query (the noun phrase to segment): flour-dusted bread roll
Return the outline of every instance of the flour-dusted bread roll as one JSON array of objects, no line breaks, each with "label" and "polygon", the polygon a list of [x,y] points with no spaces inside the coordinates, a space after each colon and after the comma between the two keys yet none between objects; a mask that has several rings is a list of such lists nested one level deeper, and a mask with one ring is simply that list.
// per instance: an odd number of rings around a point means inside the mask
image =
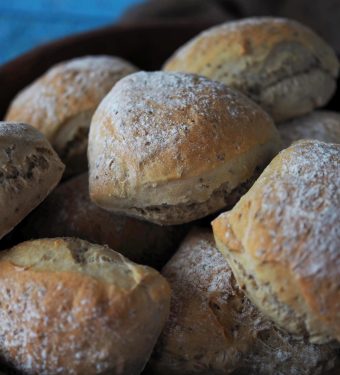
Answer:
[{"label": "flour-dusted bread roll", "polygon": [[294,338],[284,331],[277,328],[270,320],[263,316],[244,294],[237,284],[229,265],[216,248],[212,233],[206,229],[190,233],[178,251],[161,272],[169,282],[173,291],[172,297],[170,317],[160,337],[149,366],[151,374],[174,375],[202,374],[206,375],[239,374],[297,374],[301,375],[312,374],[323,374],[323,371],[333,366],[336,352],[328,345],[314,345]]},{"label": "flour-dusted bread roll", "polygon": [[63,183],[26,219],[20,229],[24,239],[52,237],[78,237],[94,243],[105,244],[135,262],[148,265],[159,269],[167,262],[176,249],[188,230],[187,226],[161,226],[125,216],[112,213],[97,206],[90,199],[88,189],[88,174],[82,174]]},{"label": "flour-dusted bread roll", "polygon": [[97,374],[128,375],[140,374],[168,316],[170,299],[170,289],[165,279],[156,271],[149,267],[137,265],[107,247],[91,244],[83,240],[68,238],[56,238],[24,242],[8,251],[0,253],[0,359],[18,370],[30,375],[53,375],[58,374],[87,375]]},{"label": "flour-dusted bread roll", "polygon": [[177,73],[155,72],[138,72],[120,80],[100,104],[92,119],[89,138],[90,194],[93,201],[105,209],[146,219],[153,222],[167,225],[188,222],[210,214],[232,203],[261,167],[267,164],[279,149],[279,135],[269,116],[258,106],[246,97],[222,84],[196,75]]},{"label": "flour-dusted bread roll", "polygon": [[284,123],[278,125],[278,129],[284,146],[287,147],[297,140],[306,139],[314,139],[325,142],[332,143],[340,143],[340,113],[322,110],[318,110]]},{"label": "flour-dusted bread roll", "polygon": [[17,123],[0,122],[0,230],[0,239],[9,232],[32,210],[43,201],[53,188],[57,185],[61,178],[65,167],[44,136],[38,131],[29,125]]},{"label": "flour-dusted bread roll", "polygon": [[231,87],[236,88],[254,100],[272,115],[275,121],[280,122],[310,112],[315,108],[325,105],[334,93],[339,69],[339,62],[333,50],[321,38],[308,28],[294,21],[286,19],[266,17],[260,17],[231,22],[216,26],[200,34],[182,47],[167,61],[164,67],[165,71],[174,71],[196,73],[224,83]]},{"label": "flour-dusted bread roll", "polygon": [[16,96],[11,104],[5,119],[9,121],[22,121],[30,124],[42,132],[46,136],[67,166],[66,172],[68,175],[87,170],[87,160],[86,156],[88,132],[92,115],[99,103],[117,81],[123,77],[137,70],[134,66],[121,58],[108,56],[88,56],[77,58],[57,64]]},{"label": "flour-dusted bread roll", "polygon": [[297,142],[276,156],[249,191],[230,212],[224,213],[213,222],[215,236],[219,249],[227,258],[239,284],[244,287],[247,294],[258,307],[281,326],[294,334],[309,337],[311,342],[322,343],[335,339],[340,340],[340,161],[340,145],[309,140]]}]

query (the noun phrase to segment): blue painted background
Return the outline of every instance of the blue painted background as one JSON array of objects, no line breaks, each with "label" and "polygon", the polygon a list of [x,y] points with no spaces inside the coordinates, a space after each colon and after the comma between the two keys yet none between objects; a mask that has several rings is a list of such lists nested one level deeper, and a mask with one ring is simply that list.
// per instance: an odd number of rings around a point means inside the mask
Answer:
[{"label": "blue painted background", "polygon": [[142,2],[144,0],[6,0],[8,1],[0,0],[0,64],[5,62],[28,50],[37,45],[62,36],[110,24],[118,20],[125,10],[131,5]]}]

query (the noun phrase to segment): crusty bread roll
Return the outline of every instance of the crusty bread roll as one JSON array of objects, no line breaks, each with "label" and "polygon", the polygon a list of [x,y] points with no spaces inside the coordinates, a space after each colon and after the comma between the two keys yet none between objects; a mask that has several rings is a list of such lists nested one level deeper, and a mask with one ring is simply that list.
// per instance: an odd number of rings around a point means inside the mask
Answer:
[{"label": "crusty bread roll", "polygon": [[182,47],[165,63],[164,70],[194,73],[203,75],[238,89],[258,103],[273,117],[277,123],[310,112],[315,108],[325,105],[334,93],[339,69],[339,62],[333,50],[310,29],[294,21],[286,19],[266,17],[259,17],[230,22],[214,27],[200,34]]},{"label": "crusty bread roll", "polygon": [[160,269],[169,259],[176,249],[188,230],[187,226],[160,226],[125,216],[117,215],[102,209],[93,203],[89,198],[88,185],[88,174],[82,174],[60,185],[23,223],[20,229],[24,239],[52,237],[78,237],[94,243],[105,244],[119,252],[133,261]]},{"label": "crusty bread roll", "polygon": [[135,264],[109,248],[91,244],[78,239],[64,238],[56,238],[24,242],[8,251],[0,253],[0,360],[29,375],[45,375],[66,374],[79,375],[106,374],[133,375],[141,372],[168,316],[170,300],[170,290],[167,282],[159,273],[151,268]]},{"label": "crusty bread roll", "polygon": [[169,282],[173,291],[171,304],[170,317],[157,344],[149,365],[150,373],[166,375],[203,374],[207,375],[238,374],[297,374],[301,375],[312,374],[321,374],[325,370],[333,366],[336,354],[330,345],[313,345],[294,338],[282,330],[276,328],[272,322],[263,316],[244,294],[237,284],[229,266],[215,246],[212,233],[206,229],[190,233],[178,251],[165,267],[162,272]]},{"label": "crusty bread roll", "polygon": [[74,59],[57,64],[16,96],[11,105],[6,116],[7,121],[22,121],[30,124],[45,134],[66,165],[68,175],[87,170],[87,160],[86,156],[88,131],[92,115],[97,106],[102,99],[119,79],[137,70],[134,66],[121,58],[108,56],[88,56]]},{"label": "crusty bread roll", "polygon": [[278,125],[278,130],[281,136],[282,142],[285,147],[287,147],[295,141],[303,139],[314,139],[325,142],[332,143],[340,143],[340,113],[322,110],[318,110],[284,123]]},{"label": "crusty bread roll", "polygon": [[196,75],[176,73],[154,72],[140,72],[129,75],[118,82],[100,104],[92,119],[89,138],[90,194],[93,201],[105,209],[138,217],[160,224],[178,224],[191,221],[215,212],[235,200],[235,192],[252,179],[258,170],[271,160],[279,148],[279,135],[269,116],[253,102],[238,92],[230,89],[224,85]]},{"label": "crusty bread roll", "polygon": [[44,136],[38,131],[29,125],[17,123],[0,122],[0,210],[1,214],[0,219],[0,239],[9,232],[33,209],[45,198],[61,179],[65,167]]},{"label": "crusty bread roll", "polygon": [[239,284],[243,286],[251,299],[263,312],[293,334],[308,336],[311,342],[322,343],[335,339],[340,340],[340,211],[340,145],[309,140],[297,142],[274,158],[247,194],[246,193],[232,210],[219,216],[213,223],[215,238],[219,248],[229,261]]}]

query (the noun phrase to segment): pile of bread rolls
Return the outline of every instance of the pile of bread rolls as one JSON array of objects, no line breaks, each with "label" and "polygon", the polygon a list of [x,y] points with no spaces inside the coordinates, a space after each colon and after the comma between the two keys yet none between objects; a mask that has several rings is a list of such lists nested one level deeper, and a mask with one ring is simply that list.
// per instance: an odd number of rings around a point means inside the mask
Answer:
[{"label": "pile of bread rolls", "polygon": [[333,50],[311,30],[291,20],[266,17],[246,19],[216,26],[202,33],[177,50],[165,63],[162,71],[144,72],[121,58],[105,56],[80,57],[53,67],[15,97],[0,128],[0,239],[10,232],[15,246],[0,253],[0,370],[8,374],[43,375],[67,374],[71,375],[200,374],[321,374],[340,371],[338,360],[340,336],[340,114],[318,109],[326,105],[335,91],[340,64]]}]

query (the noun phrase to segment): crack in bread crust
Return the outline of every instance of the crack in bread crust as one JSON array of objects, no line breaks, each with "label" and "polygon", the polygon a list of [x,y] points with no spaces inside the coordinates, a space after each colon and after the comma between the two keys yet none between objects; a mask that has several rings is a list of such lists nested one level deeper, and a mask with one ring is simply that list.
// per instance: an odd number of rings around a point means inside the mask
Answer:
[{"label": "crack in bread crust", "polygon": [[255,280],[254,276],[250,273],[247,273],[241,263],[231,256],[226,256],[228,261],[233,270],[235,276],[239,283],[244,285],[242,289],[250,300],[254,303],[258,302],[252,299],[252,295],[259,293],[260,290],[265,297],[261,300],[262,306],[258,305],[259,309],[264,313],[266,313],[275,307],[275,312],[279,312],[280,319],[287,321],[288,325],[290,321],[295,320],[298,334],[302,338],[308,337],[308,331],[306,327],[305,320],[306,316],[296,314],[293,309],[279,300],[270,284],[267,282],[262,283],[258,280]]},{"label": "crack in bread crust", "polygon": [[165,204],[163,205],[144,207],[145,208],[132,207],[124,210],[124,212],[139,218],[143,218],[156,223],[169,225],[177,223],[179,217],[181,217],[183,223],[204,217],[214,212],[233,206],[244,193],[251,187],[259,173],[260,172],[256,172],[256,175],[241,184],[231,191],[228,187],[228,183],[224,183],[218,189],[214,191],[210,198],[205,202],[199,203],[195,202],[187,204],[169,205]]},{"label": "crack in bread crust", "polygon": [[49,150],[41,148],[36,148],[34,153],[26,156],[22,165],[17,164],[11,157],[11,153],[6,153],[10,156],[8,162],[4,165],[0,166],[0,184],[4,186],[5,189],[10,187],[14,188],[19,186],[15,183],[19,180],[17,179],[30,180],[34,178],[34,171],[37,169],[43,171],[49,168],[49,160],[41,153],[45,153],[49,154]]}]

